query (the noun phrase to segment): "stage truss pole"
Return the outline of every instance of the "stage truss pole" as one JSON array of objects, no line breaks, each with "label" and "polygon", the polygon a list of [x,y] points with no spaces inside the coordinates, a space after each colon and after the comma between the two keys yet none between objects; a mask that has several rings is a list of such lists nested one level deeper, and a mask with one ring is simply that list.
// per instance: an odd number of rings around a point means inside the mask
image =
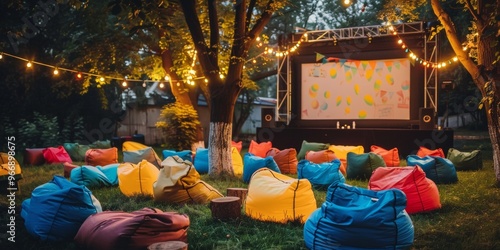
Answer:
[{"label": "stage truss pole", "polygon": [[285,53],[282,57],[277,57],[277,70],[278,74],[277,79],[277,104],[275,112],[276,112],[277,121],[286,122],[287,126],[290,123],[291,119],[291,75],[290,58],[289,53]]},{"label": "stage truss pole", "polygon": [[[438,111],[437,99],[438,97],[438,72],[437,68],[429,64],[424,69],[424,108],[433,108],[436,115]],[[426,35],[424,36],[425,42],[424,50],[425,60],[431,62],[435,65],[439,64],[438,63],[438,36],[437,34],[430,38]]]}]

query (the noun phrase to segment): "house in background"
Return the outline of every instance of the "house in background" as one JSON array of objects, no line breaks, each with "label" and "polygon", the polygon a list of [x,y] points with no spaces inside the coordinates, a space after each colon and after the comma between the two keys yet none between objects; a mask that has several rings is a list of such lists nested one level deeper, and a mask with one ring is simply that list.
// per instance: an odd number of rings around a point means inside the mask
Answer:
[{"label": "house in background", "polygon": [[[162,143],[163,134],[155,125],[158,120],[164,105],[176,101],[167,91],[160,87],[158,83],[147,87],[144,93],[145,100],[138,100],[138,96],[132,89],[128,89],[122,93],[122,107],[126,112],[124,118],[117,126],[116,136],[119,137],[133,136],[135,134],[143,135],[145,145],[158,145]],[[241,134],[246,134],[255,135],[257,127],[261,127],[261,112],[262,108],[275,108],[277,99],[260,97],[254,101],[254,106],[252,112],[245,122],[241,130]],[[198,99],[198,105],[197,110],[202,127],[205,145],[207,145],[209,128],[210,114],[205,98],[201,95]],[[240,97],[239,102],[244,101]],[[142,101],[142,105],[137,104]]]}]

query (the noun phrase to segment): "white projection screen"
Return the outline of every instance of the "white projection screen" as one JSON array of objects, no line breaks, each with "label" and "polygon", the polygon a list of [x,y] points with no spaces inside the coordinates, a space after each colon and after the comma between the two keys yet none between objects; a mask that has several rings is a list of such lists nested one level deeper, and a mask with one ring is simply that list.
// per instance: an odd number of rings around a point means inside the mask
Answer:
[{"label": "white projection screen", "polygon": [[348,60],[340,59],[333,62],[305,63],[301,65],[301,120],[335,120],[350,119],[395,120],[410,120],[410,61],[407,57],[398,59],[372,60]]}]

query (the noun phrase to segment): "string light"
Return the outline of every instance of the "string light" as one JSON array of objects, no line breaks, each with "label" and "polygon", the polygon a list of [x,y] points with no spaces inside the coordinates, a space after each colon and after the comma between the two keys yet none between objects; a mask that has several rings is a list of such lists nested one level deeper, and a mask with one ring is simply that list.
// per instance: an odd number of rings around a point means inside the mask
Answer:
[{"label": "string light", "polygon": [[0,53],[0,59],[3,59],[3,53]]},{"label": "string light", "polygon": [[28,67],[26,68],[31,68],[32,66],[32,64],[29,60],[26,65]]},{"label": "string light", "polygon": [[53,72],[54,75],[58,75],[59,73],[58,69],[56,67]]}]

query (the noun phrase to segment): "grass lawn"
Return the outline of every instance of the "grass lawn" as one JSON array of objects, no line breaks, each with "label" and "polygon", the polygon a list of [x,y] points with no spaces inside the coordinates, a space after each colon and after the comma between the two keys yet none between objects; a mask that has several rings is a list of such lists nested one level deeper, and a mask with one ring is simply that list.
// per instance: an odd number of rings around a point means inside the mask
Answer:
[{"label": "grass lawn", "polygon": [[[442,208],[429,213],[411,215],[415,233],[413,249],[500,249],[500,189],[493,187],[494,179],[491,146],[489,139],[469,140],[455,140],[455,148],[466,151],[478,148],[483,151],[483,170],[468,172],[458,172],[459,183],[438,186]],[[303,225],[296,222],[282,224],[257,221],[244,216],[238,221],[223,222],[212,219],[208,205],[174,205],[154,202],[150,197],[138,196],[130,198],[123,195],[118,187],[90,189],[102,205],[104,210],[123,211],[129,212],[146,207],[155,207],[165,211],[175,211],[189,215],[190,221],[188,239],[189,249],[306,249],[303,238]],[[34,188],[51,180],[54,175],[63,175],[63,166],[57,165],[23,166],[23,178],[20,182],[21,192],[16,194],[16,245],[9,242],[6,225],[9,221],[7,195],[0,196],[1,217],[0,246],[4,249],[79,249],[77,245],[71,241],[54,243],[37,241],[26,231],[20,213],[22,201],[30,197]],[[212,180],[206,175],[202,175],[202,179],[224,194],[229,187],[247,187],[240,179],[221,181]],[[326,191],[314,191],[318,207],[324,202]],[[359,181],[347,180],[347,184],[366,188],[369,181]],[[457,134],[463,133],[457,130]]]}]

